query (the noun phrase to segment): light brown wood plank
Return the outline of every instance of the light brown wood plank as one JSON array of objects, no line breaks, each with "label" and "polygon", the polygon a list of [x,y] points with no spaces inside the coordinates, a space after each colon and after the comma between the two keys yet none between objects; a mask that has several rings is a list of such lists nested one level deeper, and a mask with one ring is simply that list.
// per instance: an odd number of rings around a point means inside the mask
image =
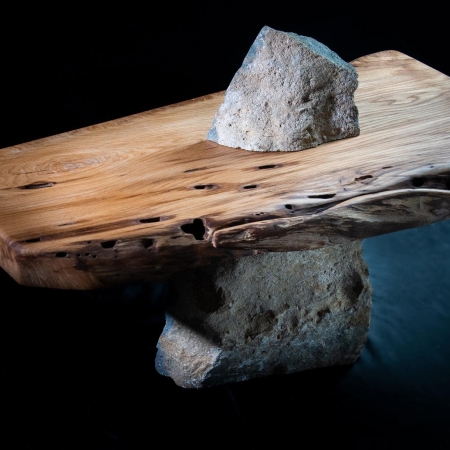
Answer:
[{"label": "light brown wood plank", "polygon": [[[426,224],[450,217],[450,78],[401,53],[388,51],[362,57],[352,63],[358,69],[359,83],[355,99],[359,111],[361,134],[357,137],[328,143],[315,148],[293,153],[261,153],[229,148],[204,140],[224,93],[219,93],[59,135],[0,150],[0,264],[20,283],[36,286],[83,289],[161,278],[183,268],[207,263],[214,259],[245,256],[256,252],[301,250]],[[199,231],[199,240],[189,233],[192,222]]]}]

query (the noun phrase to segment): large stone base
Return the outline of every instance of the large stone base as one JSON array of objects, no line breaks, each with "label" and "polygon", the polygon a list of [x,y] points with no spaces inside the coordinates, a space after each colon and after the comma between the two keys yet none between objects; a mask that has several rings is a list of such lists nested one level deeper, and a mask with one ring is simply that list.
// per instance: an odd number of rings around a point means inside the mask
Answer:
[{"label": "large stone base", "polygon": [[158,343],[156,366],[159,373],[171,377],[177,385],[188,388],[198,388],[230,382],[235,382],[272,374],[290,373],[321,367],[353,363],[361,353],[369,326],[372,294],[366,265],[362,258],[361,240],[347,244],[300,252],[270,253],[248,257],[178,273],[172,279],[172,291],[166,315],[166,324]]}]

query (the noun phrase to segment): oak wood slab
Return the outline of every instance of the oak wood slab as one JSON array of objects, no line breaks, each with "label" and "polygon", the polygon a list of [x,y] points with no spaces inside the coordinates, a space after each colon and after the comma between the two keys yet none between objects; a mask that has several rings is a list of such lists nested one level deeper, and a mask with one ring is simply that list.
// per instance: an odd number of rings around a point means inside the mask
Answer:
[{"label": "oak wood slab", "polygon": [[266,251],[286,251],[303,250],[423,225],[450,218],[450,78],[398,51],[385,51],[360,58],[352,62],[359,74],[359,86],[355,95],[361,130],[360,136],[332,142],[299,152],[261,153],[225,147],[204,139],[223,97],[223,92],[0,150],[0,265],[18,282],[26,285],[70,289],[88,289],[163,278],[178,270],[223,258],[240,257]]}]

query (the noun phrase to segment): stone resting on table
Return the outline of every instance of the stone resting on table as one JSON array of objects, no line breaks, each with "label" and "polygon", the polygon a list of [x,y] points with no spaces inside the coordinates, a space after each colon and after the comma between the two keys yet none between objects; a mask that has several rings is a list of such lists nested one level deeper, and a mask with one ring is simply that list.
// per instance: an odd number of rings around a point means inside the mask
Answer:
[{"label": "stone resting on table", "polygon": [[[358,58],[350,64],[358,72],[358,88],[354,94],[358,110],[350,108],[349,123],[361,133],[349,139],[338,139],[298,151],[246,151],[205,139],[226,95],[219,93],[78,130],[0,150],[0,264],[16,281],[25,285],[69,289],[91,289],[164,278],[174,275],[167,310],[167,323],[158,345],[157,368],[181,386],[197,387],[354,361],[361,351],[369,323],[371,290],[359,243],[367,237],[436,222],[450,217],[450,160],[448,141],[450,126],[450,78],[395,50]],[[297,134],[317,143],[323,133],[302,124],[315,123],[299,105],[301,117]],[[302,101],[304,105],[325,104],[331,111],[328,117],[338,117],[339,97],[324,103],[313,89]],[[220,117],[216,117],[214,126],[220,139]],[[255,53],[247,65],[260,61]]]},{"label": "stone resting on table", "polygon": [[357,72],[352,65],[342,60],[337,54],[321,43],[312,38],[275,30],[265,25],[260,32],[226,91],[224,101],[217,112],[207,138],[222,145],[254,151],[297,151],[316,146],[325,142],[359,135],[358,112],[354,102],[354,93],[358,85]]}]

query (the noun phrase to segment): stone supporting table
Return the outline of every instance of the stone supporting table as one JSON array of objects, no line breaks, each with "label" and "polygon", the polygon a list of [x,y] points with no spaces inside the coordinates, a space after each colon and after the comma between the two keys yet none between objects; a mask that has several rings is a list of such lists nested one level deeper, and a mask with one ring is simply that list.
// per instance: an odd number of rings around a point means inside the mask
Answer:
[{"label": "stone supporting table", "polygon": [[352,62],[360,77],[355,99],[359,112],[361,135],[294,153],[257,153],[225,147],[205,139],[223,92],[51,137],[0,150],[0,264],[19,284],[66,289],[91,289],[173,277],[166,326],[158,344],[157,369],[185,387],[201,387],[265,375],[354,362],[361,351],[369,324],[371,290],[360,248],[361,239],[450,218],[450,78],[400,52],[388,51],[362,57]]}]

